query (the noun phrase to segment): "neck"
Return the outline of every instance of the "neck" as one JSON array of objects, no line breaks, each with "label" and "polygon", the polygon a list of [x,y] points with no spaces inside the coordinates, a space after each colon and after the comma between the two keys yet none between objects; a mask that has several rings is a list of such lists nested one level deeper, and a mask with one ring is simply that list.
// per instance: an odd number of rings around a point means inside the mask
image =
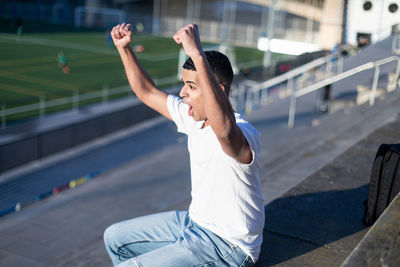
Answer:
[{"label": "neck", "polygon": [[206,119],[203,124],[201,128],[203,129],[209,125],[210,125],[209,121]]}]

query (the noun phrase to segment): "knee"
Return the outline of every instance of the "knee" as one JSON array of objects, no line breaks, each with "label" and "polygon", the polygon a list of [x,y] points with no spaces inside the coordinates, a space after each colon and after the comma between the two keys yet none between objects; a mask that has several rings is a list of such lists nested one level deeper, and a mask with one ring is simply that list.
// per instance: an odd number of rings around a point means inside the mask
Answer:
[{"label": "knee", "polygon": [[118,239],[118,230],[115,224],[112,225],[108,227],[107,227],[103,234],[103,239],[106,246],[107,247],[112,248],[110,249],[114,248]]}]

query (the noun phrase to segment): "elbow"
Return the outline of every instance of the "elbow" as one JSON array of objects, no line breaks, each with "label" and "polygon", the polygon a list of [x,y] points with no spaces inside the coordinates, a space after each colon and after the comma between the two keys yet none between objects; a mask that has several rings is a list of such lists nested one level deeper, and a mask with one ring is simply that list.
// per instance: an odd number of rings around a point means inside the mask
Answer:
[{"label": "elbow", "polygon": [[142,102],[146,103],[146,102],[151,96],[153,90],[151,88],[149,89],[150,86],[144,85],[136,85],[134,88],[131,84],[131,88],[134,93],[138,99]]},{"label": "elbow", "polygon": [[142,102],[146,101],[145,100],[145,95],[140,93],[135,93],[137,92],[133,91],[138,99]]}]

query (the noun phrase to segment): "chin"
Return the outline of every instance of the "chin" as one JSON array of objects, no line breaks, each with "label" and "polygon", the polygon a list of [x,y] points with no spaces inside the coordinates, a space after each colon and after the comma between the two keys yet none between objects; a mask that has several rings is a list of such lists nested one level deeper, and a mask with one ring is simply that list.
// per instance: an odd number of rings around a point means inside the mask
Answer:
[{"label": "chin", "polygon": [[196,116],[193,116],[193,119],[196,121],[202,121],[203,119]]}]

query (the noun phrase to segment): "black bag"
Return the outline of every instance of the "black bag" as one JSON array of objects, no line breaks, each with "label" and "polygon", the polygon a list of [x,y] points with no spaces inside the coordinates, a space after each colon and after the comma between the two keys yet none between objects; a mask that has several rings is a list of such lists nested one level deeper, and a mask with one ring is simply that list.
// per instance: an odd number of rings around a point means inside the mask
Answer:
[{"label": "black bag", "polygon": [[364,202],[365,208],[363,223],[368,226],[372,225],[379,217],[394,198],[399,193],[400,189],[400,144],[382,144],[378,150],[372,167],[369,190],[367,201]]}]

